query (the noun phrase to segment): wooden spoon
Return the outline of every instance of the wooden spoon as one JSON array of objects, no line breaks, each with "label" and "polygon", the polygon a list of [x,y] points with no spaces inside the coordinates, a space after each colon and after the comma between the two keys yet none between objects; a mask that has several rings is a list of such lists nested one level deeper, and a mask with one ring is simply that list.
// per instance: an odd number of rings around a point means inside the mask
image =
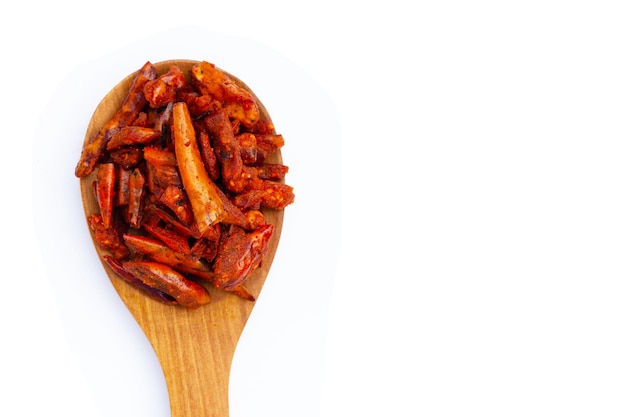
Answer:
[{"label": "wooden spoon", "polygon": [[[200,308],[193,310],[163,304],[146,296],[123,281],[103,262],[103,267],[116,290],[148,338],[162,366],[168,391],[172,417],[189,417],[194,416],[227,417],[229,413],[228,390],[231,364],[237,343],[254,306],[253,302],[244,300],[235,295],[218,290],[211,291],[211,303]],[[120,106],[131,84],[134,74],[130,74],[110,91],[97,107],[88,126],[85,139],[92,137]],[[246,286],[257,298],[265,281],[277,248],[282,226],[283,211],[266,210],[265,214],[267,222],[272,223],[275,228],[267,256],[261,265],[246,282]],[[94,173],[80,180],[85,215],[99,212],[93,189]],[[166,72],[173,63],[186,73],[196,61],[181,60],[154,63],[159,74]],[[262,119],[270,119],[268,112],[257,97]],[[282,155],[277,151],[270,162],[282,162]],[[233,80],[253,94],[243,82],[229,74]],[[94,240],[94,246],[102,258],[103,253]]]}]

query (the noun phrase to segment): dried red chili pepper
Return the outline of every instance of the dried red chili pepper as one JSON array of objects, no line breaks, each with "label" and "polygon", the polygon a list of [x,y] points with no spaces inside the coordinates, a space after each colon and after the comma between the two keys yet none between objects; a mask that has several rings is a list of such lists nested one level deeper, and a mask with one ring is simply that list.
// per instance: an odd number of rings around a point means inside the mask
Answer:
[{"label": "dried red chili pepper", "polygon": [[161,133],[160,130],[156,130],[151,128],[138,126],[126,126],[121,128],[113,134],[107,144],[107,150],[111,150],[118,149],[125,146],[136,145],[143,145],[151,142],[160,137]]},{"label": "dried red chili pepper", "polygon": [[173,305],[178,305],[177,301],[171,296],[161,291],[146,284],[129,271],[123,267],[122,263],[107,255],[104,255],[103,258],[106,264],[122,279],[140,290],[151,298],[166,304]]},{"label": "dried red chili pepper", "polygon": [[173,123],[172,130],[175,148],[175,152],[182,181],[192,207],[196,223],[201,235],[213,224],[222,220],[225,216],[223,199],[218,192],[218,188],[210,178],[203,164],[189,112],[185,103],[177,102],[173,108]]},{"label": "dried red chili pepper", "polygon": [[143,212],[143,200],[145,192],[145,187],[146,181],[145,177],[139,168],[135,168],[131,174],[129,181],[129,193],[128,216],[129,223],[132,228],[139,228]]},{"label": "dried red chili pepper", "polygon": [[104,227],[110,228],[113,211],[116,186],[116,166],[112,163],[105,163],[99,165],[97,173],[96,188],[97,200]]},{"label": "dried red chili pepper", "polygon": [[108,142],[113,134],[117,132],[120,128],[131,124],[139,115],[146,103],[143,91],[145,83],[156,78],[157,74],[156,68],[148,61],[137,73],[125,98],[120,108],[109,121],[107,121],[99,132],[93,137],[88,139],[83,146],[81,156],[75,170],[75,175],[81,179],[91,173],[103,155]]},{"label": "dried red chili pepper", "polygon": [[147,256],[156,261],[167,265],[181,272],[188,273],[207,280],[213,280],[213,272],[208,264],[203,262],[201,258],[192,254],[187,254],[176,252],[160,241],[153,238],[138,235],[124,234],[123,239],[126,244],[133,252]]},{"label": "dried red chili pepper", "polygon": [[219,288],[230,290],[242,284],[260,264],[268,249],[268,244],[274,230],[274,225],[267,224],[249,233],[236,226],[231,226],[230,230],[225,234],[220,244],[213,268],[215,276],[213,283]]},{"label": "dried red chili pepper", "polygon": [[157,262],[143,261],[127,261],[122,263],[123,268],[142,281],[145,285],[158,290],[173,297],[180,306],[190,308],[197,308],[210,302],[210,296],[207,290],[203,286],[185,278],[184,276],[173,269]]},{"label": "dried red chili pepper", "polygon": [[88,224],[91,230],[93,231],[95,239],[101,248],[110,252],[115,259],[119,260],[127,258],[130,254],[130,250],[123,240],[120,230],[116,227],[112,226],[108,227],[104,226],[101,215],[94,214],[87,217]]}]

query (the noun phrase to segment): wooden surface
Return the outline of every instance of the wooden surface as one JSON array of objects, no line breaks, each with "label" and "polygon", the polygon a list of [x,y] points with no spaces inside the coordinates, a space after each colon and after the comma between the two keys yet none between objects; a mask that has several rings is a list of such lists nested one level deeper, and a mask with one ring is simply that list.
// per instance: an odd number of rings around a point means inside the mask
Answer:
[{"label": "wooden surface", "polygon": [[[145,296],[121,280],[103,263],[104,270],[122,299],[147,336],[162,366],[167,386],[172,417],[225,417],[229,416],[228,392],[230,369],[234,352],[241,333],[254,306],[252,302],[243,300],[234,295],[210,288],[212,300],[208,305],[196,310],[191,310],[162,304]],[[85,138],[91,137],[111,117],[122,101],[132,80],[132,74],[117,85],[102,101],[97,108],[88,127]],[[266,219],[275,226],[267,258],[255,273],[246,282],[246,287],[258,298],[274,256],[282,228],[283,211],[266,211]],[[92,188],[95,173],[81,180],[81,191],[86,215],[99,211]],[[176,63],[186,74],[194,61],[178,60],[155,63],[159,74],[166,72],[171,64]],[[270,118],[267,112],[260,102],[262,117]],[[272,160],[277,163],[282,160],[279,152]],[[247,88],[242,82],[234,77],[238,83]],[[138,61],[138,68],[144,63]],[[93,245],[100,254],[100,249]]]}]

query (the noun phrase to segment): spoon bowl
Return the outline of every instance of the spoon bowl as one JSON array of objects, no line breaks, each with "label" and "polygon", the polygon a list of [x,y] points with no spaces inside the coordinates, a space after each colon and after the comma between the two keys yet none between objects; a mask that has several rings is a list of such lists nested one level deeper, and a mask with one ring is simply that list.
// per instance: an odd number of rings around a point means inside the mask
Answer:
[{"label": "spoon bowl", "polygon": [[[208,416],[213,417],[227,417],[229,413],[228,390],[231,364],[239,338],[254,307],[254,303],[227,292],[219,290],[211,290],[211,303],[196,309],[188,309],[164,304],[145,295],[119,278],[103,260],[102,265],[113,286],[149,340],[162,367],[168,392],[172,417]],[[264,210],[266,222],[274,225],[274,232],[270,240],[268,252],[261,264],[246,281],[246,288],[258,298],[269,271],[276,252],[282,228],[283,210]],[[96,108],[86,131],[85,140],[96,134],[113,115],[123,101],[134,78],[134,72],[121,81],[107,94]],[[97,213],[99,209],[93,190],[95,172],[79,180],[85,215]],[[186,74],[197,61],[187,60],[170,60],[154,64],[159,75],[167,72],[171,65],[176,65]],[[255,98],[259,107],[261,119],[270,120],[269,114],[258,98],[240,79],[228,74],[236,83],[251,93]],[[266,162],[282,163],[282,155],[277,150]],[[94,246],[101,259],[105,254],[94,239]]]}]

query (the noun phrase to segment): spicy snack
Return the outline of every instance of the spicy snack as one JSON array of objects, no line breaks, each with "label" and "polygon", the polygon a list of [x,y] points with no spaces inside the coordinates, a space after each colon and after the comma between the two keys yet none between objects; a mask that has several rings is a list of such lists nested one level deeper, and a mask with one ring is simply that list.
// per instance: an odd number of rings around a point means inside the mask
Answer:
[{"label": "spicy snack", "polygon": [[74,175],[82,179],[93,178],[93,188],[98,210],[88,215],[87,220],[95,241],[104,252],[103,261],[122,279],[152,298],[167,304],[196,308],[210,302],[209,288],[217,288],[251,301],[256,299],[244,284],[265,257],[275,227],[264,218],[266,210],[281,210],[294,201],[293,188],[283,182],[289,168],[281,162],[269,162],[284,144],[283,136],[276,133],[272,121],[262,117],[257,98],[236,79],[207,61],[193,63],[186,73],[173,63],[164,73],[158,74],[156,67],[149,61],[136,73],[121,105],[110,119],[106,120],[96,135],[86,138]]}]

